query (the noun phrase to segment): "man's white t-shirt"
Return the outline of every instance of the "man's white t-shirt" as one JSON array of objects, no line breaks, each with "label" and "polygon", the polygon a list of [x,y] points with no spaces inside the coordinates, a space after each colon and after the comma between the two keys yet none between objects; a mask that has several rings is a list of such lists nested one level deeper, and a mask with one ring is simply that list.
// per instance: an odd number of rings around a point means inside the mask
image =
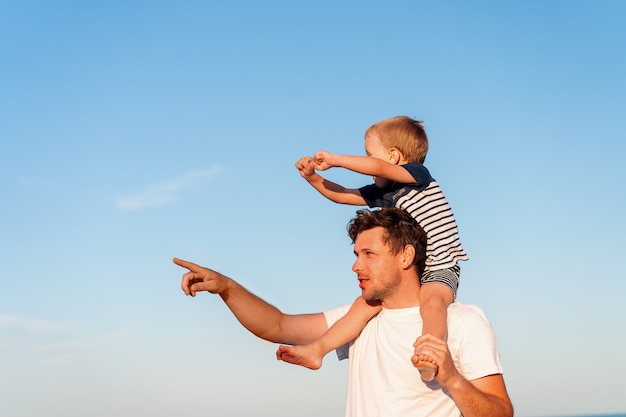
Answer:
[{"label": "man's white t-shirt", "polygon": [[[410,360],[414,352],[413,343],[421,333],[422,321],[418,307],[402,309],[383,309],[378,315],[371,319],[359,336],[348,344],[336,349],[339,359],[350,358],[346,417],[407,417],[411,416],[446,417],[457,417],[461,415],[450,396],[436,381],[424,382]],[[455,364],[459,371],[466,379],[471,380],[503,372],[494,334],[490,324],[479,307],[455,302],[448,309],[448,345]],[[324,312],[329,328],[350,309],[349,305]]]}]

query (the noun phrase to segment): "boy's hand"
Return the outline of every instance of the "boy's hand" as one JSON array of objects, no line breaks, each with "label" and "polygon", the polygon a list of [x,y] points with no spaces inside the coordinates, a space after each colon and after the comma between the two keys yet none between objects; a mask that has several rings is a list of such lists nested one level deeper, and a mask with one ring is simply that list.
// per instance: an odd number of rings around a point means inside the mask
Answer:
[{"label": "boy's hand", "polygon": [[295,166],[299,170],[300,174],[304,179],[311,176],[315,173],[314,164],[313,158],[309,157],[310,156],[306,156],[301,158],[296,162]]},{"label": "boy's hand", "polygon": [[315,170],[326,170],[335,166],[331,162],[333,154],[323,150],[319,150],[314,156],[314,160],[313,161]]}]

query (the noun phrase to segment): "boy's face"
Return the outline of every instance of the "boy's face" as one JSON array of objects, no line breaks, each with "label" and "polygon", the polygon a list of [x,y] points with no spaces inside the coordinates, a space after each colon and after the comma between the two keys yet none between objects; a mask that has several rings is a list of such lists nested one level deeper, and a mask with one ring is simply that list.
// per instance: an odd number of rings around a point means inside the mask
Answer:
[{"label": "boy's face", "polygon": [[[365,150],[367,156],[372,157],[383,160],[389,163],[391,155],[389,151],[381,142],[377,135],[373,134],[368,134],[365,138]],[[385,178],[375,177],[374,175],[373,179],[375,184],[380,188],[385,188],[391,185],[393,182]]]}]

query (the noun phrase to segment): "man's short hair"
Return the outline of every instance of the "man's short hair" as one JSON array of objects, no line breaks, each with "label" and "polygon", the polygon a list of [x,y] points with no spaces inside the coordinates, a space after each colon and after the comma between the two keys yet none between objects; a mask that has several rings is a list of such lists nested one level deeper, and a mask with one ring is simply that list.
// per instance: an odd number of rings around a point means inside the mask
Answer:
[{"label": "man's short hair", "polygon": [[414,263],[421,278],[425,266],[427,238],[426,234],[422,228],[412,216],[404,209],[388,207],[375,210],[364,209],[356,211],[357,215],[348,223],[348,233],[354,244],[360,232],[378,227],[384,228],[385,232],[382,240],[387,244],[394,255],[404,250],[405,246],[409,244],[413,246],[415,250],[415,254]]}]

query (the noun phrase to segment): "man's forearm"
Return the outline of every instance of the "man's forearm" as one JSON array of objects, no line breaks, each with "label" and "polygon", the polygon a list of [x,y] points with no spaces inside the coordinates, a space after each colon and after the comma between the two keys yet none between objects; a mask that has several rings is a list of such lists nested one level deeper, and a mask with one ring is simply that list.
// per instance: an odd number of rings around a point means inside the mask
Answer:
[{"label": "man's forearm", "polygon": [[274,343],[291,344],[303,344],[310,343],[318,339],[328,329],[325,317],[322,313],[302,314],[285,314],[277,308],[255,295],[233,280],[227,278],[228,282],[225,289],[218,294],[237,319],[245,328],[258,337]]},{"label": "man's forearm", "polygon": [[464,417],[513,417],[513,408],[505,388],[504,381],[501,375],[493,375],[472,381],[469,381],[459,375],[455,382],[446,387],[455,403]]},{"label": "man's forearm", "polygon": [[280,325],[284,315],[280,310],[250,292],[238,283],[228,277],[228,284],[226,290],[219,293],[220,296],[237,319],[245,328],[258,337],[276,343],[284,343],[284,336],[280,331]]}]

